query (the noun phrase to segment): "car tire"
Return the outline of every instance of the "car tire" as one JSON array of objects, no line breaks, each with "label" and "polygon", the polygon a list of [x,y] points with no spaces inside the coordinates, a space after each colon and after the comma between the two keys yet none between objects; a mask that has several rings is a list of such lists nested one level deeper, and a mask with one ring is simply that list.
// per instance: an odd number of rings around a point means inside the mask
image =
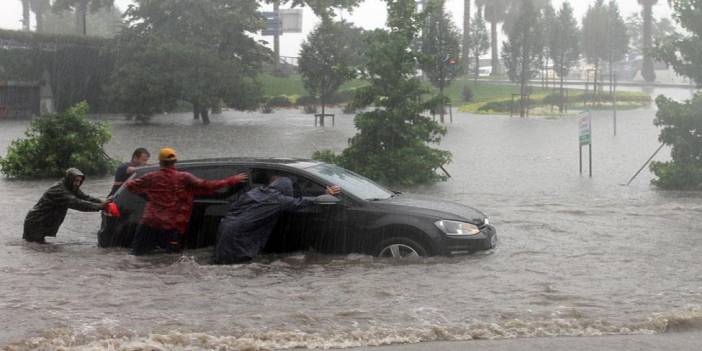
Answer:
[{"label": "car tire", "polygon": [[385,239],[377,245],[374,251],[374,255],[378,257],[392,258],[399,259],[419,257],[424,257],[428,256],[428,250],[421,244],[415,240],[403,237],[392,237],[394,238]]}]

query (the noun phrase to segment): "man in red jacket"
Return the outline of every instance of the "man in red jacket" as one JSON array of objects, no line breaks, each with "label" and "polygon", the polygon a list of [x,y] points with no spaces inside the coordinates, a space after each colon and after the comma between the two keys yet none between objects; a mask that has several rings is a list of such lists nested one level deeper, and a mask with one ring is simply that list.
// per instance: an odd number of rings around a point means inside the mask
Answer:
[{"label": "man in red jacket", "polygon": [[141,221],[132,243],[132,255],[142,255],[148,253],[158,247],[170,252],[178,252],[181,248],[181,241],[186,233],[192,211],[194,196],[210,193],[220,188],[231,186],[246,180],[248,175],[243,173],[220,180],[203,180],[189,173],[176,170],[175,166],[177,159],[175,150],[171,148],[162,148],[159,155],[160,170],[127,182],[125,186],[131,193],[147,195],[148,199]]}]

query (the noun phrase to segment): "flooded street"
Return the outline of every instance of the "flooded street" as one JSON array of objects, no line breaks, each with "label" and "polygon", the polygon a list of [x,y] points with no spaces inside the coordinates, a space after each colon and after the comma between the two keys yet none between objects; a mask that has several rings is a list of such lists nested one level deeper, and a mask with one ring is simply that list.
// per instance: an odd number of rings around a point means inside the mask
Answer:
[{"label": "flooded street", "polygon": [[[328,256],[307,252],[261,257],[253,264],[234,266],[207,266],[210,250],[190,251],[181,256],[132,257],[123,249],[97,249],[96,234],[100,219],[98,214],[71,212],[51,245],[27,244],[21,240],[23,217],[53,181],[12,181],[0,178],[0,348],[20,349],[68,347],[78,349],[227,349],[332,348],[442,340],[647,333],[702,329],[702,266],[699,262],[702,243],[702,194],[660,191],[650,185],[652,175],[647,169],[628,187],[624,185],[658,146],[654,109],[618,111],[618,135],[613,137],[610,111],[593,112],[593,178],[578,175],[578,126],[575,117],[552,120],[455,114],[441,148],[453,152],[453,162],[446,168],[453,177],[445,183],[408,190],[473,206],[488,214],[500,237],[496,250],[466,257],[425,259],[417,262],[397,262],[360,255]],[[336,127],[314,128],[312,117],[292,110],[270,114],[226,112],[214,118],[211,126],[203,126],[186,114],[159,116],[146,126],[111,117],[113,137],[106,153],[124,161],[138,145],[154,150],[167,145],[177,149],[181,159],[233,156],[308,157],[316,150],[330,148],[340,152],[354,132],[351,115],[337,115]],[[19,120],[0,122],[0,151],[21,135],[29,124]],[[103,196],[110,190],[111,178],[89,179],[84,187],[86,193]],[[665,147],[655,160],[667,160],[670,151]],[[677,98],[689,97],[689,90],[676,90]]]}]

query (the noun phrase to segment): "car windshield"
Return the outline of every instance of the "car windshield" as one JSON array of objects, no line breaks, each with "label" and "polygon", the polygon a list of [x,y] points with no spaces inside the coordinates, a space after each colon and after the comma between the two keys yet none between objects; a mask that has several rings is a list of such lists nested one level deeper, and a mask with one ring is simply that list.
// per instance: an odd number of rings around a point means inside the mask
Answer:
[{"label": "car windshield", "polygon": [[379,200],[389,198],[393,196],[393,192],[384,188],[370,180],[350,171],[337,166],[326,164],[321,164],[305,169],[324,179],[330,183],[341,186],[342,190],[355,196],[367,200]]}]

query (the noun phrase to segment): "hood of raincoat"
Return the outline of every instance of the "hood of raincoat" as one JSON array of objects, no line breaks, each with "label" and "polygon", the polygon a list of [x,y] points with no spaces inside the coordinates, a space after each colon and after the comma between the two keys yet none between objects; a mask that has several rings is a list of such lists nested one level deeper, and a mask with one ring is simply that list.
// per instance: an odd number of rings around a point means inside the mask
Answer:
[{"label": "hood of raincoat", "polygon": [[268,186],[269,189],[273,189],[278,191],[282,194],[286,196],[293,196],[293,184],[291,179],[286,177],[282,177],[277,179]]},{"label": "hood of raincoat", "polygon": [[76,190],[78,189],[74,188],[73,182],[74,178],[78,177],[82,177],[81,186],[84,181],[85,181],[85,176],[83,172],[76,168],[70,168],[66,170],[66,173],[63,181],[65,186],[69,189]]}]

